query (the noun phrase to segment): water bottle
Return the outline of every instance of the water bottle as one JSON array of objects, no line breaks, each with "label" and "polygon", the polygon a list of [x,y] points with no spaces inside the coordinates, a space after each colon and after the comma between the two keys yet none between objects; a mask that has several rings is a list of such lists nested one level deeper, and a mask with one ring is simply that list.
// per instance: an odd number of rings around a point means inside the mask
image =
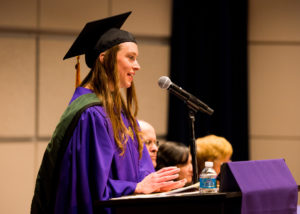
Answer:
[{"label": "water bottle", "polygon": [[205,163],[205,167],[202,171],[200,175],[200,192],[203,193],[216,193],[217,191],[217,179],[216,181],[217,175],[214,169],[213,168],[213,162],[206,161]]}]

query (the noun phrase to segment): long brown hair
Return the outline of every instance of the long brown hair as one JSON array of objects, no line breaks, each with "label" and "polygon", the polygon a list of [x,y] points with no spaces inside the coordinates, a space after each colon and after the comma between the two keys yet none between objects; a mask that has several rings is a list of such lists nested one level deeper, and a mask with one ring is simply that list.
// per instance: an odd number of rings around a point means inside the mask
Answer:
[{"label": "long brown hair", "polygon": [[[82,81],[81,86],[89,84],[97,96],[102,100],[104,108],[107,114],[110,119],[112,125],[114,136],[115,141],[118,147],[121,151],[120,155],[124,154],[126,148],[126,144],[130,135],[130,130],[127,129],[122,119],[121,114],[122,110],[125,115],[126,115],[135,134],[138,141],[139,147],[139,154],[140,158],[142,157],[143,143],[140,137],[140,133],[137,122],[135,118],[137,114],[138,110],[138,106],[134,83],[132,81],[131,87],[127,88],[126,93],[126,104],[121,94],[119,86],[119,77],[117,67],[117,53],[120,49],[119,45],[117,45],[106,51],[102,64],[98,57],[93,68],[84,80]],[[109,83],[113,85],[114,90],[112,92],[109,87]]]}]

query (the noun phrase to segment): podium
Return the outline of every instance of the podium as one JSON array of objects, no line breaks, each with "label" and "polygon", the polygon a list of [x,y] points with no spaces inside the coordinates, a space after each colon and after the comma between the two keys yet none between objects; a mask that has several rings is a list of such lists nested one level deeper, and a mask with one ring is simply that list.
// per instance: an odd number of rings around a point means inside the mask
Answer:
[{"label": "podium", "polygon": [[203,194],[197,191],[164,196],[157,196],[146,198],[142,197],[132,198],[120,198],[116,200],[102,201],[94,201],[94,213],[102,213],[105,208],[111,209],[112,213],[121,214],[128,213],[133,214],[137,213],[150,214],[164,214],[168,213],[177,214],[185,214],[195,212],[199,213],[220,214],[247,214],[251,213],[260,214],[266,213],[287,214],[296,214],[297,210],[297,196],[299,188],[286,165],[284,160],[280,159],[273,160],[251,161],[233,162],[222,165],[221,172],[220,193]]},{"label": "podium", "polygon": [[223,192],[240,190],[242,193],[242,197],[241,214],[263,214],[267,213],[272,214],[296,214],[297,210],[297,206],[299,186],[297,184],[284,160],[285,159],[272,159],[268,160],[240,161],[223,164],[221,168],[221,178],[220,191]]},{"label": "podium", "polygon": [[95,201],[94,206],[94,214],[102,213],[104,208],[112,208],[112,213],[121,214],[127,213],[134,214],[164,214],[168,213],[177,214],[194,213],[192,212],[215,214],[237,214],[241,213],[241,192],[219,193],[203,194],[199,193],[185,194],[178,196],[178,195],[163,197],[144,198],[128,199],[123,199],[104,201]]}]

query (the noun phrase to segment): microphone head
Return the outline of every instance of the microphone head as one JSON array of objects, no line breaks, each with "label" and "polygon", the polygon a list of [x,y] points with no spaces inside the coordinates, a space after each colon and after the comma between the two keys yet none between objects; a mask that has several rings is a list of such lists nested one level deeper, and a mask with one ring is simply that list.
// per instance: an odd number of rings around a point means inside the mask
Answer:
[{"label": "microphone head", "polygon": [[170,79],[168,78],[170,77],[165,76],[161,76],[158,81],[158,85],[162,88],[164,89],[168,89],[169,87],[172,83]]}]

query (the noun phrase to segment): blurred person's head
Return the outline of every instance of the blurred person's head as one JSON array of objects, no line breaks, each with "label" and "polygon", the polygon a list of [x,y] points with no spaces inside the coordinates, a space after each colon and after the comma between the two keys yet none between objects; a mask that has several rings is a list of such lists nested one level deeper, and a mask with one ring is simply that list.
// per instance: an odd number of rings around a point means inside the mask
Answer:
[{"label": "blurred person's head", "polygon": [[207,136],[196,139],[197,155],[197,157],[198,173],[202,173],[201,172],[204,168],[205,161],[211,161],[215,164],[214,165],[213,167],[218,175],[220,173],[220,169],[222,164],[227,162],[230,161],[233,151],[231,144],[224,137],[220,137],[215,135],[209,135]]},{"label": "blurred person's head", "polygon": [[160,145],[158,150],[157,157],[157,165],[156,170],[158,170],[164,167],[172,166],[176,166],[180,169],[179,176],[176,180],[180,180],[185,178],[187,180],[187,184],[191,184],[192,182],[193,170],[192,163],[192,159],[189,148],[185,145],[181,143],[177,142],[165,142]]},{"label": "blurred person's head", "polygon": [[151,158],[154,168],[156,167],[157,163],[156,163],[158,147],[158,142],[156,138],[156,135],[155,130],[152,125],[151,125],[147,122],[140,120],[139,119],[139,123],[141,131],[141,136],[142,140],[145,144]]}]

